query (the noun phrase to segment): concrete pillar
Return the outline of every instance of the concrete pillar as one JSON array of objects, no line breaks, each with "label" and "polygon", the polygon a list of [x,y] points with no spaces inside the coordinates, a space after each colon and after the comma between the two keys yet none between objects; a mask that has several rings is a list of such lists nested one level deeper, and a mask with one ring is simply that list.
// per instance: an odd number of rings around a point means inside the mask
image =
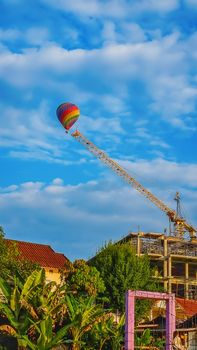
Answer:
[{"label": "concrete pillar", "polygon": [[166,238],[164,238],[164,240],[163,245],[164,243],[163,248],[163,253],[164,257],[167,257],[168,253],[168,245],[167,247],[168,242]]},{"label": "concrete pillar", "polygon": [[166,238],[164,236],[163,247],[163,254],[164,258],[163,263],[163,269],[164,285],[164,289],[167,293],[168,289],[168,283],[167,279],[168,273],[168,266],[167,257],[168,253],[167,244],[168,242]]},{"label": "concrete pillar", "polygon": [[141,252],[141,242],[140,233],[138,233],[137,238],[137,256],[140,256]]},{"label": "concrete pillar", "polygon": [[171,289],[171,284],[172,270],[172,263],[171,256],[169,256],[168,261],[168,293],[171,293],[172,287]]},{"label": "concrete pillar", "polygon": [[188,299],[189,297],[189,281],[188,283],[189,275],[189,264],[187,261],[185,264],[185,298]]},{"label": "concrete pillar", "polygon": [[163,265],[163,271],[164,285],[164,289],[166,293],[168,291],[168,287],[167,274],[168,276],[167,269],[167,260],[168,259],[164,258]]}]

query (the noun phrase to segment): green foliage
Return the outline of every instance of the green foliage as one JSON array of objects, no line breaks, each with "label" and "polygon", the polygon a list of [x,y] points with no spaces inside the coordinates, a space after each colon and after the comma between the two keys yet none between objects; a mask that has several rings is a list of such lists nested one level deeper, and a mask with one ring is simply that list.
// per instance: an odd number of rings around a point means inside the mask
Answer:
[{"label": "green foliage", "polygon": [[145,329],[141,334],[139,333],[135,333],[135,345],[139,347],[142,346],[150,346],[155,347],[161,350],[165,348],[165,339],[160,337],[156,339],[151,335],[151,333],[150,329]]},{"label": "green foliage", "polygon": [[66,271],[62,272],[62,278],[63,282],[65,282],[67,286],[67,291],[75,294],[76,295],[84,297],[88,296],[92,296],[96,297],[98,293],[100,293],[104,292],[105,288],[104,283],[101,277],[99,272],[95,267],[91,266],[90,266],[83,260],[76,260],[73,264],[71,263],[69,267]]},{"label": "green foliage", "polygon": [[67,316],[70,323],[72,324],[69,330],[69,334],[72,341],[72,349],[77,350],[82,348],[87,349],[86,343],[84,341],[84,335],[92,330],[96,324],[100,322],[103,318],[106,312],[106,311],[102,309],[99,305],[95,304],[95,297],[88,297],[82,300],[77,299],[72,295],[66,295],[66,303],[68,310],[68,314]]},{"label": "green foliage", "polygon": [[[148,256],[137,257],[130,243],[120,244],[112,244],[111,242],[102,248],[90,263],[91,265],[95,266],[100,273],[106,288],[104,297],[108,298],[108,304],[114,311],[118,309],[122,312],[124,311],[125,299],[125,292],[128,290],[157,290],[156,286],[151,277],[151,270]],[[146,301],[139,301],[136,306],[137,312],[137,316],[141,317],[147,309],[150,303]]]},{"label": "green foliage", "polygon": [[11,287],[4,279],[0,278],[0,286],[5,300],[0,302],[0,312],[1,316],[4,316],[4,324],[0,326],[0,331],[5,331],[9,334],[17,338],[19,347],[24,348],[28,346],[31,349],[52,349],[53,346],[57,345],[63,341],[67,333],[68,325],[62,327],[58,330],[56,330],[56,323],[61,324],[61,319],[65,312],[65,297],[63,288],[53,283],[46,284],[45,273],[43,269],[33,271],[31,275],[25,280],[14,277]]},{"label": "green foliage", "polygon": [[63,327],[58,331],[54,334],[53,327],[53,320],[51,316],[47,315],[43,320],[39,320],[37,323],[33,322],[32,323],[37,333],[36,341],[32,341],[28,336],[24,335],[23,338],[28,346],[31,350],[48,350],[53,349],[53,347],[57,346],[62,344],[62,342],[67,342],[67,338],[68,330],[69,329],[71,325],[69,324]]},{"label": "green foliage", "polygon": [[7,327],[9,334],[14,336],[18,339],[19,343],[22,341],[22,336],[28,331],[31,324],[30,319],[38,319],[38,315],[34,307],[34,299],[36,291],[39,291],[43,280],[44,274],[44,270],[36,270],[28,277],[26,281],[22,280],[18,275],[18,277],[14,276],[12,283],[12,287],[4,278],[0,278],[0,287],[3,294],[4,298],[0,303],[0,310],[1,316],[5,316],[5,325],[0,326],[0,330],[4,331]]},{"label": "green foliage", "polygon": [[[0,331],[13,336],[17,339],[19,349],[42,350],[63,349],[65,345],[68,350],[120,350],[123,344],[125,318],[123,313],[125,293],[127,289],[156,290],[155,286],[151,279],[151,273],[148,257],[137,257],[131,248],[130,244],[114,245],[110,243],[104,248],[99,253],[89,265],[84,260],[77,260],[62,273],[62,282],[59,286],[54,282],[46,283],[45,273],[43,269],[36,269],[26,277],[27,268],[22,278],[19,266],[14,260],[10,266],[8,262],[8,251],[3,257],[4,264],[0,274],[0,286],[2,293],[0,304],[0,315],[4,321],[0,326]],[[148,308],[147,301],[141,301],[136,307],[138,317],[144,316]],[[147,330],[141,337],[136,339],[137,343],[147,345],[151,342],[150,335]],[[106,306],[121,311],[119,322],[115,321],[114,315]],[[1,231],[0,236],[0,252],[4,253],[3,245],[5,240]],[[13,247],[10,251],[10,259],[18,254],[17,249]],[[100,299],[105,306],[105,310],[98,302]],[[9,272],[9,279],[5,276],[5,271]]]},{"label": "green foliage", "polygon": [[156,339],[153,343],[154,346],[159,348],[160,350],[164,350],[165,348],[166,340],[164,336],[164,338],[160,338],[160,337]]},{"label": "green foliage", "polygon": [[150,345],[152,341],[152,337],[151,334],[150,329],[145,329],[141,335],[136,335],[135,333],[135,345],[138,346],[146,346]]},{"label": "green foliage", "polygon": [[84,350],[94,349],[101,350],[110,350],[108,349],[118,350],[122,349],[124,342],[124,333],[125,319],[125,315],[123,314],[120,318],[119,316],[118,321],[115,316],[111,313],[110,312],[106,312],[106,313],[99,322],[95,324],[88,336],[86,340],[86,344],[91,344],[90,347],[84,347]]},{"label": "green foliage", "polygon": [[21,258],[20,255],[19,251],[17,247],[17,242],[11,242],[7,243],[5,239],[5,234],[2,227],[0,225],[0,254],[1,258],[0,271],[0,276],[6,279],[16,274],[20,274],[23,278],[26,278],[31,272],[37,268],[41,268],[38,264],[32,263],[33,262]]},{"label": "green foliage", "polygon": [[120,350],[122,347],[124,343],[124,333],[125,319],[125,315],[123,314],[118,321],[119,322],[114,322],[114,317],[112,317],[108,320],[106,321],[109,337],[108,341],[106,343],[107,348],[106,349]]},{"label": "green foliage", "polygon": [[8,282],[1,278],[0,281],[0,286],[5,300],[0,302],[0,310],[1,316],[4,316],[4,324],[0,326],[0,331],[4,331],[17,338],[18,344],[20,348],[28,347],[33,350],[37,349],[44,350],[48,350],[63,343],[70,344],[73,350],[81,349],[84,343],[84,334],[88,333],[106,312],[100,306],[95,303],[95,297],[77,298],[72,295],[66,295],[66,286],[59,286],[54,283],[46,284],[45,274],[43,269],[36,270],[25,280],[14,277],[13,281],[13,285],[10,286]]}]

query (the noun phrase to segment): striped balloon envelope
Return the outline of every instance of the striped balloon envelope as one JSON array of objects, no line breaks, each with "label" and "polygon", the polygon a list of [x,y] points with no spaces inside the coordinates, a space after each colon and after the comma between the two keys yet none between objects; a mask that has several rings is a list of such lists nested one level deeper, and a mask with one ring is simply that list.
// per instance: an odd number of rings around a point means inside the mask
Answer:
[{"label": "striped balloon envelope", "polygon": [[80,112],[79,108],[75,105],[71,103],[62,103],[57,109],[56,113],[58,118],[60,122],[66,130],[69,130],[78,119],[80,114]]}]

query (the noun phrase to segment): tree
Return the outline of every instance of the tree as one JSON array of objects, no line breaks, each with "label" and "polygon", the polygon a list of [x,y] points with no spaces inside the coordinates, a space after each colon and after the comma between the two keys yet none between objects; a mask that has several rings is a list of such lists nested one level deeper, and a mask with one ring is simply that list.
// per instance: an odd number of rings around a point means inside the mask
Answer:
[{"label": "tree", "polygon": [[35,349],[46,350],[51,349],[56,345],[58,345],[65,341],[70,324],[61,327],[61,322],[65,314],[67,309],[65,306],[65,290],[62,286],[58,285],[54,282],[46,283],[45,273],[44,268],[40,270],[35,270],[26,280],[22,280],[20,276],[18,277],[14,276],[13,283],[9,284],[4,279],[0,278],[0,286],[4,299],[0,303],[0,313],[4,318],[3,325],[0,326],[0,331],[3,331],[17,338],[19,349],[26,349],[27,345],[31,349]]},{"label": "tree", "polygon": [[[125,292],[128,290],[157,290],[157,288],[151,277],[151,270],[148,256],[137,257],[130,243],[118,244],[114,244],[110,242],[98,252],[98,253],[90,262],[91,266],[95,266],[100,273],[106,288],[104,296],[108,298],[108,306],[114,310],[124,311],[125,299]],[[142,300],[136,305],[137,315],[139,318],[147,309],[150,302]]]},{"label": "tree", "polygon": [[151,334],[150,329],[146,328],[148,329],[145,329],[141,335],[139,335],[135,334],[135,342],[136,346],[148,346],[150,345],[152,341],[152,337]]},{"label": "tree", "polygon": [[95,325],[95,327],[94,332],[98,339],[97,341],[98,345],[94,348],[98,348],[98,350],[108,350],[106,349],[120,350],[122,347],[124,343],[124,334],[125,318],[125,314],[122,315],[117,322],[112,314],[109,314],[109,317],[104,320],[104,322],[101,322]]},{"label": "tree", "polygon": [[67,292],[83,297],[92,296],[96,297],[98,293],[103,293],[105,289],[104,283],[100,275],[100,272],[93,266],[89,266],[85,261],[81,259],[82,260],[77,260],[72,264],[71,262],[69,267],[64,271],[62,273],[62,282],[66,284],[67,288]]},{"label": "tree", "polygon": [[24,278],[28,277],[36,268],[39,269],[40,267],[39,265],[27,260],[23,259],[20,255],[17,245],[17,242],[6,242],[5,238],[5,234],[3,229],[0,225],[0,254],[1,258],[0,271],[0,276],[6,279],[10,277],[8,276],[12,276],[16,273],[18,273]]},{"label": "tree", "polygon": [[0,330],[4,331],[13,336],[17,338],[19,349],[26,348],[27,341],[24,337],[30,329],[31,325],[31,320],[38,320],[38,315],[35,309],[33,301],[40,286],[43,282],[44,278],[44,271],[42,270],[39,271],[35,270],[27,279],[26,281],[23,281],[20,276],[14,276],[11,285],[4,279],[0,277],[0,286],[4,299],[0,303],[0,313],[4,318],[4,324],[0,326]]},{"label": "tree", "polygon": [[[18,349],[22,350],[28,348],[32,350],[49,350],[64,344],[68,345],[70,350],[89,350],[94,348],[103,349],[105,343],[111,348],[118,349],[118,345],[121,340],[120,327],[115,324],[112,316],[108,311],[103,309],[100,305],[96,304],[94,296],[85,296],[68,293],[66,285],[58,285],[54,282],[46,284],[45,273],[42,268],[41,270],[35,270],[25,281],[19,276],[14,276],[11,284],[0,277],[0,286],[4,299],[0,303],[0,314],[3,320],[0,330],[16,338],[18,343]],[[105,330],[105,334],[99,330]],[[96,327],[100,324],[100,327]]]},{"label": "tree", "polygon": [[72,295],[66,295],[66,303],[68,311],[68,321],[71,325],[69,329],[69,335],[72,340],[71,342],[72,346],[71,349],[73,350],[88,349],[87,345],[85,341],[85,335],[91,331],[97,323],[104,319],[104,315],[107,314],[105,310],[95,303],[95,297],[89,297],[81,299],[77,299]]},{"label": "tree", "polygon": [[120,350],[122,347],[124,343],[124,334],[125,318],[125,314],[123,314],[118,321],[119,322],[114,322],[114,318],[110,318],[110,319],[106,321],[108,322],[107,324],[109,335],[109,348],[115,350]]},{"label": "tree", "polygon": [[42,319],[37,322],[32,322],[33,326],[36,330],[37,334],[36,340],[32,341],[28,336],[24,335],[23,338],[28,346],[31,350],[49,350],[54,349],[59,345],[63,343],[70,343],[70,340],[67,339],[68,331],[72,325],[68,324],[63,327],[56,332],[54,332],[53,327],[53,320],[51,315],[45,315],[47,316],[43,319]]}]

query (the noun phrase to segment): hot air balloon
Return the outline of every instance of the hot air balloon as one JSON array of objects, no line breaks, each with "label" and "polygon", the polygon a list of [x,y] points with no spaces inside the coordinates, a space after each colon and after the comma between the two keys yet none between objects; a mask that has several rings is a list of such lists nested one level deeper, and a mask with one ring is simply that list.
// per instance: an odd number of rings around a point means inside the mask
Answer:
[{"label": "hot air balloon", "polygon": [[80,112],[79,108],[75,105],[71,103],[62,103],[57,109],[56,113],[58,118],[60,122],[67,131],[69,130],[78,119],[80,114]]}]

